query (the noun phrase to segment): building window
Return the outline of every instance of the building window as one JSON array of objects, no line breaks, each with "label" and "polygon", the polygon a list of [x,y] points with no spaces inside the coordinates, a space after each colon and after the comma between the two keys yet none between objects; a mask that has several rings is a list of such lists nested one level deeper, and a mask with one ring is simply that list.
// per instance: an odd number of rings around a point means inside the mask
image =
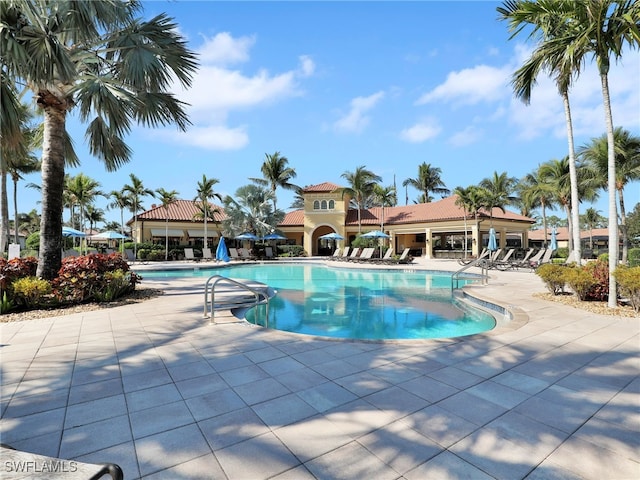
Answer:
[{"label": "building window", "polygon": [[334,200],[329,200],[328,206],[329,210],[333,210],[335,208],[335,204]]},{"label": "building window", "polygon": [[321,203],[321,208],[322,210],[326,210],[327,208],[327,202],[326,200],[322,200]]},{"label": "building window", "polygon": [[320,208],[320,202],[317,200],[315,200],[313,204],[313,209],[315,210],[319,210]]},{"label": "building window", "polygon": [[331,210],[335,209],[335,201],[333,200],[315,200],[313,203],[313,209],[316,210]]}]

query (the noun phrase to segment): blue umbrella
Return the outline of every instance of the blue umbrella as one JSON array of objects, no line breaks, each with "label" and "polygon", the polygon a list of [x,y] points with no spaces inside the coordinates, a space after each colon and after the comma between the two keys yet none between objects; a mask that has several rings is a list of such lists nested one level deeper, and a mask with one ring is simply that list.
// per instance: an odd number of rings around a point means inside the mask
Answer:
[{"label": "blue umbrella", "polygon": [[277,233],[271,233],[266,235],[263,238],[263,240],[285,240],[288,238],[284,236]]},{"label": "blue umbrella", "polygon": [[319,237],[320,239],[331,240],[344,240],[344,237],[341,235],[335,232],[331,232],[333,233],[326,234]]},{"label": "blue umbrella", "polygon": [[551,231],[550,248],[553,251],[557,250],[558,247],[557,242],[557,232],[555,226]]},{"label": "blue umbrella", "polygon": [[495,251],[498,249],[497,244],[496,233],[494,228],[490,228],[489,232],[489,236],[488,245],[487,247],[489,251]]},{"label": "blue umbrella", "polygon": [[62,235],[66,237],[85,237],[86,235],[85,233],[75,229],[68,227],[63,226],[62,229]]},{"label": "blue umbrella", "polygon": [[216,260],[218,261],[222,261],[229,262],[230,260],[227,250],[224,237],[221,237],[216,250]]},{"label": "blue umbrella", "polygon": [[361,235],[361,237],[366,238],[390,238],[390,235],[378,230],[374,230]]},{"label": "blue umbrella", "polygon": [[249,232],[246,232],[235,237],[236,240],[244,240],[255,241],[259,240],[259,237]]}]

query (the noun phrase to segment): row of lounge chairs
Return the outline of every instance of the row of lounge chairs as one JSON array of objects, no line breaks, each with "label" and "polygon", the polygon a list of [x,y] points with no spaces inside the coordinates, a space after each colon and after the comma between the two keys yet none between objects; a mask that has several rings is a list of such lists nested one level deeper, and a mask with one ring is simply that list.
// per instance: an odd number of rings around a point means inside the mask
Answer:
[{"label": "row of lounge chairs", "polygon": [[393,247],[389,247],[381,258],[373,257],[373,255],[378,248],[368,247],[361,249],[356,247],[352,249],[348,246],[343,249],[337,249],[329,259],[333,261],[340,261],[366,263],[387,264],[405,264],[410,263],[414,260],[409,254],[410,250],[409,248],[405,248],[401,255],[396,258],[393,255]]},{"label": "row of lounge chairs", "polygon": [[522,259],[513,259],[516,249],[512,248],[503,253],[503,249],[499,249],[494,252],[490,252],[485,249],[480,254],[479,259],[471,259],[459,260],[460,265],[468,265],[474,261],[478,261],[478,265],[484,268],[493,269],[505,270],[523,268],[534,270],[541,265],[550,262],[553,254],[554,250],[544,248],[537,250],[533,248],[529,248]]}]

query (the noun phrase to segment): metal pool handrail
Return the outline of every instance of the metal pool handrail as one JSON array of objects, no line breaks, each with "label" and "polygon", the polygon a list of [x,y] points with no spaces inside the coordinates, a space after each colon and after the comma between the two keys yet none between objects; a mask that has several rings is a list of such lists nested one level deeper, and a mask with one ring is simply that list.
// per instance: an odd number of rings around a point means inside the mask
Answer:
[{"label": "metal pool handrail", "polygon": [[487,263],[485,259],[486,254],[481,256],[475,260],[465,265],[460,269],[453,273],[451,277],[451,289],[453,290],[459,288],[460,274],[466,270],[474,266],[479,266],[481,269],[481,276],[482,284],[486,284],[488,280],[488,272]]},{"label": "metal pool handrail", "polygon": [[[266,303],[266,325],[268,325],[268,307],[270,296],[265,292],[251,287],[245,284],[220,275],[213,275],[207,279],[205,284],[204,299],[204,318],[211,317],[211,323],[214,323],[215,299],[215,286],[222,282],[225,282],[238,287],[251,293],[254,297],[254,301],[249,303],[245,300],[227,302],[223,304],[225,309],[242,306],[247,307]],[[211,293],[211,302],[209,302],[209,290]],[[210,303],[210,316],[208,313],[208,307]]]}]

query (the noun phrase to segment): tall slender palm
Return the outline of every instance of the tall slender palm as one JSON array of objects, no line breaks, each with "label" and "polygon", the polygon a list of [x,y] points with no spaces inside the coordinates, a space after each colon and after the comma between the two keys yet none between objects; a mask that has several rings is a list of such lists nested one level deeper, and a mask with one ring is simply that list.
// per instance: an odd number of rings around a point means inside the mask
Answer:
[{"label": "tall slender palm", "polygon": [[[580,248],[579,211],[578,184],[572,118],[569,97],[569,90],[574,76],[578,74],[583,61],[584,52],[573,54],[567,54],[569,43],[565,33],[570,26],[567,19],[572,7],[566,2],[558,1],[556,5],[548,5],[548,1],[535,2],[527,0],[508,0],[498,10],[501,20],[508,20],[510,29],[513,33],[511,38],[517,36],[527,26],[533,26],[528,38],[536,38],[538,43],[531,55],[519,69],[513,74],[512,83],[515,95],[528,105],[531,100],[531,93],[540,72],[545,71],[554,78],[559,93],[563,102],[567,134],[570,181],[571,205],[575,206],[570,213],[574,227],[569,232],[578,259],[581,255]],[[555,8],[554,14],[549,14],[549,7]]]},{"label": "tall slender palm", "polygon": [[431,201],[430,193],[434,193],[444,195],[448,195],[450,192],[441,178],[442,170],[438,167],[433,167],[425,162],[418,166],[418,176],[415,178],[409,178],[403,181],[402,186],[411,186],[422,193],[421,199],[426,203]]},{"label": "tall slender palm", "polygon": [[381,222],[381,231],[384,231],[384,221],[385,207],[390,206],[395,206],[397,203],[396,190],[394,186],[390,186],[384,187],[376,183],[372,193],[376,204],[380,205],[382,209]]},{"label": "tall slender palm", "polygon": [[115,208],[120,209],[120,216],[121,220],[120,225],[121,234],[125,236],[124,225],[124,210],[132,210],[133,208],[132,197],[125,192],[114,190],[109,193],[107,197],[113,199],[108,205],[108,209]]},{"label": "tall slender palm", "polygon": [[126,184],[123,188],[123,193],[126,193],[130,199],[131,210],[134,215],[134,229],[135,233],[132,235],[134,243],[134,258],[137,258],[137,245],[139,240],[138,236],[139,234],[137,226],[138,222],[138,212],[143,205],[142,202],[143,197],[150,196],[155,198],[155,192],[152,190],[145,187],[140,179],[134,174],[132,173],[129,175],[131,182],[130,184]]},{"label": "tall slender palm", "polygon": [[[552,186],[554,193],[555,203],[562,207],[566,214],[569,231],[572,231],[573,223],[571,212],[572,204],[569,167],[569,161],[567,156],[560,160],[556,159],[550,160],[540,165],[539,170],[539,175],[542,180]],[[591,170],[583,167],[578,163],[578,181],[579,199],[587,201],[595,201],[597,197],[596,185],[592,176]],[[569,249],[575,251],[575,246],[573,238],[569,237]]]},{"label": "tall slender palm", "polygon": [[199,203],[204,219],[204,247],[208,247],[207,230],[208,219],[212,218],[213,212],[209,200],[217,199],[222,201],[222,197],[219,193],[215,192],[213,187],[220,181],[214,178],[208,178],[203,173],[202,180],[197,182],[197,193],[195,198],[193,199],[194,203]]},{"label": "tall slender palm", "polygon": [[582,221],[585,227],[589,230],[590,240],[590,249],[593,249],[593,229],[599,227],[602,223],[603,219],[598,210],[591,207],[586,209],[584,214],[582,217]]},{"label": "tall slender palm", "polygon": [[165,261],[168,260],[169,243],[168,240],[168,212],[169,206],[177,200],[178,193],[176,190],[168,191],[163,188],[157,188],[156,191],[157,197],[160,201],[165,211]]},{"label": "tall slender palm", "polygon": [[[130,160],[132,152],[123,141],[134,123],[152,127],[174,124],[183,131],[189,123],[183,104],[168,91],[176,81],[188,88],[197,65],[196,56],[190,52],[171,18],[162,13],[149,20],[135,18],[141,9],[142,3],[101,0],[86,2],[59,0],[52,2],[39,2],[23,0],[6,0],[0,3],[0,51],[7,53],[2,55],[2,119],[12,119],[17,96],[16,84],[26,85],[44,116],[44,127],[42,151],[42,214],[40,248],[37,276],[49,279],[54,278],[61,264],[62,198],[65,162],[69,157],[66,142],[66,119],[74,106],[78,107],[80,121],[90,123],[86,134],[90,153],[104,162],[108,170],[114,170]],[[15,122],[11,121],[5,129],[15,133]]]},{"label": "tall slender palm", "polygon": [[506,206],[515,205],[519,199],[514,194],[518,180],[514,177],[509,177],[506,172],[498,173],[494,171],[492,177],[487,177],[481,180],[479,185],[484,191],[484,206],[489,211],[491,225],[493,220],[493,208],[498,208],[504,212]]},{"label": "tall slender palm", "polygon": [[540,208],[542,217],[544,238],[544,246],[547,247],[547,224],[546,209],[554,209],[555,203],[555,194],[554,185],[550,182],[548,178],[541,174],[541,166],[539,165],[534,171],[527,174],[519,183],[517,188],[522,201],[529,204],[534,208]]},{"label": "tall slender palm", "polygon": [[12,178],[13,186],[14,225],[14,243],[18,243],[19,224],[18,207],[18,182],[23,179],[22,175],[34,173],[40,170],[41,164],[39,160],[34,155],[29,155],[26,157],[13,157],[9,162],[8,172]]},{"label": "tall slender palm", "polygon": [[[624,188],[630,182],[640,180],[640,137],[633,135],[628,131],[618,126],[614,131],[614,142],[616,173],[615,189],[618,194],[618,202],[620,210],[620,231],[622,238],[622,262],[626,263],[628,258],[629,238],[627,228],[626,211],[624,197]],[[607,189],[608,183],[608,142],[606,134],[592,139],[590,143],[582,146],[577,153],[596,171],[601,188]]]},{"label": "tall slender palm", "polygon": [[90,204],[85,207],[84,215],[89,223],[89,230],[92,232],[99,222],[104,222],[105,218],[105,213],[103,209],[95,207],[95,206]]},{"label": "tall slender palm", "polygon": [[464,257],[467,258],[468,233],[467,224],[467,214],[473,215],[476,222],[476,229],[477,227],[477,218],[478,212],[482,205],[482,193],[480,188],[476,186],[463,187],[459,186],[454,189],[453,193],[456,195],[455,205],[463,207],[464,223],[464,230],[465,228],[464,236],[465,240]]},{"label": "tall slender palm", "polygon": [[343,198],[348,195],[354,203],[357,209],[358,225],[358,233],[361,233],[361,211],[365,206],[365,202],[372,195],[374,187],[378,182],[382,181],[382,178],[366,168],[365,166],[358,166],[354,172],[345,171],[341,176],[348,182],[349,186],[340,189]]},{"label": "tall slender palm", "polygon": [[102,185],[97,181],[82,173],[80,173],[74,177],[70,177],[65,187],[71,198],[73,203],[79,207],[80,230],[84,230],[84,216],[87,206],[92,204],[98,195],[103,195],[99,188]]},{"label": "tall slender palm", "polygon": [[269,186],[273,194],[273,210],[277,211],[276,198],[276,189],[279,187],[289,190],[295,190],[298,186],[290,182],[297,175],[295,169],[287,166],[289,162],[287,158],[279,154],[281,153],[277,151],[272,154],[265,154],[265,159],[261,167],[261,171],[263,175],[264,179],[254,178],[250,179],[262,186]]}]

